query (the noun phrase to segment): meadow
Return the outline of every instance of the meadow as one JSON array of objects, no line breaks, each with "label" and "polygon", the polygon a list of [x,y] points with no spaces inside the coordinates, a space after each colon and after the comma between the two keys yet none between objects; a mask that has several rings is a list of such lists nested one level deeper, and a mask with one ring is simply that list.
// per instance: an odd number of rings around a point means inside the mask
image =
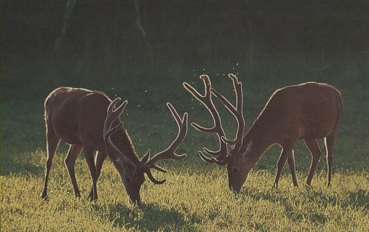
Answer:
[{"label": "meadow", "polygon": [[[1,210],[1,231],[235,231],[366,231],[369,227],[369,102],[368,82],[363,74],[367,73],[364,61],[360,69],[348,64],[333,75],[322,73],[318,75],[297,74],[298,69],[274,70],[270,67],[282,67],[270,64],[268,71],[277,75],[264,74],[269,78],[253,78],[248,76],[239,63],[205,70],[199,67],[192,69],[172,65],[159,81],[138,76],[122,86],[118,80],[107,83],[102,80],[92,81],[81,79],[76,82],[68,80],[49,80],[37,83],[18,80],[11,80],[2,85],[1,111],[2,115],[1,178],[2,199]],[[325,156],[322,156],[311,187],[304,185],[312,158],[302,142],[298,143],[295,150],[299,187],[293,187],[288,167],[284,171],[278,189],[272,189],[273,182],[280,150],[275,146],[268,150],[253,169],[239,194],[232,193],[228,188],[226,169],[202,162],[196,153],[204,146],[217,147],[215,136],[201,134],[190,127],[187,137],[179,149],[179,153],[187,153],[187,158],[177,162],[170,161],[162,162],[162,166],[168,169],[168,173],[154,172],[155,177],[168,179],[164,185],[155,185],[147,180],[141,188],[142,205],[136,206],[129,204],[126,192],[110,160],[106,160],[98,184],[99,198],[96,203],[90,203],[87,199],[91,184],[88,168],[82,154],[77,160],[75,168],[78,182],[82,195],[80,199],[74,197],[72,186],[63,160],[68,147],[62,143],[56,154],[50,176],[48,201],[39,198],[43,187],[44,167],[46,160],[43,114],[43,99],[56,85],[67,84],[97,89],[106,92],[112,97],[117,96],[130,99],[122,119],[141,157],[149,147],[155,153],[165,148],[176,134],[175,124],[165,106],[166,101],[171,101],[181,115],[186,110],[189,114],[189,121],[210,125],[210,116],[182,87],[183,80],[193,84],[199,89],[203,87],[198,74],[209,73],[215,87],[232,99],[231,82],[222,75],[229,71],[239,72],[239,78],[244,83],[245,115],[248,126],[252,123],[273,91],[285,85],[311,80],[329,82],[342,91],[344,110],[334,151],[334,170],[332,187],[327,188]],[[227,133],[234,133],[235,122],[230,114],[221,109]],[[292,59],[286,63],[292,64]]]}]

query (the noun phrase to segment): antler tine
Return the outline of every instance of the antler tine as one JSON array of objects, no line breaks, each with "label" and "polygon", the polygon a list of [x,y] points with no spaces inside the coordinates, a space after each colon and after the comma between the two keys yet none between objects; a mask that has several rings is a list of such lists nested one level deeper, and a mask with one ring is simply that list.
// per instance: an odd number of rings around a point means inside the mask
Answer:
[{"label": "antler tine", "polygon": [[[214,123],[213,127],[208,128],[201,126],[196,123],[191,123],[192,126],[200,132],[209,133],[215,132],[217,134],[220,145],[219,150],[215,151],[209,150],[208,148],[204,147],[205,152],[211,155],[218,156],[216,160],[221,160],[225,159],[227,155],[227,151],[226,142],[221,138],[225,138],[225,134],[222,125],[220,116],[212,100],[211,95],[211,88],[212,88],[210,79],[208,75],[201,75],[199,79],[202,79],[204,83],[204,87],[205,91],[204,95],[199,94],[192,86],[185,82],[183,84],[187,91],[188,91],[207,108],[208,112],[211,114]],[[202,159],[208,163],[212,158],[206,158],[208,159]],[[205,157],[204,156],[199,157]]]},{"label": "antler tine", "polygon": [[214,157],[210,158],[206,156],[200,151],[198,151],[198,153],[201,159],[206,162],[210,163],[214,163],[219,165],[223,165],[227,164],[228,160],[227,162],[227,159],[221,160],[219,160],[215,158]]},{"label": "antler tine", "polygon": [[118,98],[115,98],[110,104],[107,109],[107,114],[104,123],[103,134],[103,138],[107,148],[107,150],[116,156],[118,160],[120,160],[125,164],[130,164],[131,166],[135,166],[134,165],[114,144],[111,139],[111,135],[121,129],[122,125],[122,122],[120,122],[115,126],[113,126],[114,122],[115,122],[120,119],[119,118],[129,101],[125,100],[119,107],[115,107],[116,103],[122,99]]},{"label": "antler tine", "polygon": [[188,114],[186,111],[181,119],[179,115],[173,106],[169,102],[166,104],[175,120],[178,127],[178,132],[176,137],[172,143],[170,144],[168,148],[158,153],[150,159],[150,149],[146,154],[141,160],[142,164],[142,168],[152,182],[156,184],[161,184],[165,182],[165,179],[161,181],[156,180],[153,176],[150,169],[152,168],[162,172],[167,172],[166,170],[156,165],[155,163],[161,160],[171,159],[176,160],[182,159],[186,156],[185,154],[179,155],[176,152],[176,150],[183,141],[187,135],[188,123]]},{"label": "antler tine", "polygon": [[110,103],[107,109],[107,115],[105,119],[104,126],[104,134],[106,134],[107,130],[108,130],[112,127],[111,126],[116,119],[119,119],[120,116],[124,110],[127,104],[128,104],[128,100],[126,100],[118,107],[116,107],[116,104],[122,99],[120,98],[116,98]]},{"label": "antler tine", "polygon": [[166,179],[160,180],[160,181],[154,178],[154,176],[152,174],[150,169],[149,168],[146,172],[147,175],[151,181],[155,184],[161,184],[165,183]]},{"label": "antler tine", "polygon": [[[213,112],[212,107],[209,108],[209,106],[207,106],[212,104],[210,88],[211,88],[211,83],[209,77],[206,75],[202,75],[201,74],[200,79],[202,79],[204,83],[204,95],[202,95],[195,89],[190,85],[184,81],[183,85],[186,89],[188,91],[198,100],[203,103],[208,110],[209,112],[217,114],[217,111]],[[196,123],[191,123],[192,126],[196,129],[202,132],[208,133],[212,132],[216,132],[216,125],[210,128],[208,128],[201,126]]]},{"label": "antler tine", "polygon": [[211,89],[211,91],[225,106],[235,117],[238,125],[237,130],[236,136],[234,140],[229,140],[224,137],[221,139],[225,142],[236,146],[232,149],[235,151],[238,151],[242,144],[242,140],[245,126],[245,122],[243,112],[243,100],[242,83],[238,81],[238,77],[231,73],[228,76],[232,79],[235,93],[236,95],[236,106],[232,105],[224,96],[214,89]]},{"label": "antler tine", "polygon": [[[171,113],[175,119],[179,129],[179,131],[176,138],[173,142],[170,147],[171,149],[175,149],[172,151],[175,151],[182,142],[187,134],[188,124],[188,113],[186,112],[184,113],[183,118],[181,118],[171,103],[167,102],[169,103],[166,104],[169,109],[171,112]],[[184,158],[185,155],[181,155],[179,156],[174,153],[176,155],[176,159],[180,159]]]}]

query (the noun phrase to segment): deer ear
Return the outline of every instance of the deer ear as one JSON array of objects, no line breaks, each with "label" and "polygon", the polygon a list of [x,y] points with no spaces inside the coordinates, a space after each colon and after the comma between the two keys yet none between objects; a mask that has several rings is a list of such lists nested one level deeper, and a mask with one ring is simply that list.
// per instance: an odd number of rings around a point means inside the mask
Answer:
[{"label": "deer ear", "polygon": [[252,145],[253,141],[251,140],[248,144],[245,150],[245,154],[246,154],[250,153],[252,149]]},{"label": "deer ear", "polygon": [[126,162],[126,160],[124,158],[120,157],[119,157],[114,161],[117,163],[122,166],[125,170],[130,171],[134,169],[135,168],[133,164],[134,163]]}]

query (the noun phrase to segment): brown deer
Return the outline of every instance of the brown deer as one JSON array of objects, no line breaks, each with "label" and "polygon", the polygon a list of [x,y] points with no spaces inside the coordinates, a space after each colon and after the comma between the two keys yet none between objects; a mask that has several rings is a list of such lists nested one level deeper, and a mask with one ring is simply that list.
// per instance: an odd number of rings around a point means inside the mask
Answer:
[{"label": "brown deer", "polygon": [[[83,149],[91,175],[92,181],[92,187],[89,197],[92,201],[96,201],[98,197],[96,185],[105,157],[109,156],[118,172],[125,187],[131,201],[135,203],[140,203],[140,188],[145,180],[144,173],[148,176],[151,181],[156,184],[163,184],[165,180],[158,180],[153,177],[151,168],[165,173],[166,170],[156,165],[157,161],[168,159],[179,160],[185,157],[185,155],[177,155],[175,152],[186,136],[187,132],[188,113],[184,113],[182,119],[171,104],[167,102],[167,106],[176,121],[178,128],[178,133],[176,138],[168,148],[152,157],[150,157],[150,149],[141,160],[138,156],[131,141],[130,137],[119,118],[128,102],[126,99],[119,107],[115,107],[120,98],[111,101],[104,93],[80,88],[59,87],[50,93],[45,101],[45,119],[47,146],[47,159],[44,188],[41,197],[45,199],[47,196],[47,185],[53,157],[60,141],[61,140],[70,145],[69,151],[65,160],[65,164],[67,168],[73,185],[75,196],[80,198],[80,192],[77,185],[74,169],[76,159]],[[94,162],[94,150],[97,154]]]},{"label": "brown deer", "polygon": [[[303,139],[312,156],[312,161],[306,185],[310,185],[318,163],[321,153],[316,140],[324,138],[327,155],[328,177],[328,186],[331,186],[332,164],[332,153],[338,125],[342,110],[342,101],[340,92],[332,86],[327,84],[312,82],[289,86],[276,90],[272,95],[259,115],[244,136],[245,123],[243,113],[243,101],[242,84],[234,74],[228,74],[232,80],[236,97],[236,104],[232,105],[224,96],[212,88],[209,77],[205,75],[200,76],[205,86],[205,92],[203,96],[188,83],[183,83],[184,87],[207,108],[213,118],[214,126],[208,129],[192,122],[192,126],[199,131],[208,133],[213,132],[217,134],[220,145],[219,151],[212,151],[204,147],[204,151],[209,155],[218,156],[210,158],[199,151],[199,155],[204,161],[221,165],[227,165],[229,188],[236,192],[240,190],[250,170],[258,161],[264,153],[268,149],[274,144],[278,144],[282,149],[278,164],[278,170],[273,187],[277,188],[282,169],[287,159],[290,168],[294,186],[298,185],[296,177],[293,148],[297,141]],[[238,126],[235,140],[226,139],[220,116],[212,100],[212,95],[216,96],[227,109],[235,116]],[[228,152],[227,145],[231,146]]]}]

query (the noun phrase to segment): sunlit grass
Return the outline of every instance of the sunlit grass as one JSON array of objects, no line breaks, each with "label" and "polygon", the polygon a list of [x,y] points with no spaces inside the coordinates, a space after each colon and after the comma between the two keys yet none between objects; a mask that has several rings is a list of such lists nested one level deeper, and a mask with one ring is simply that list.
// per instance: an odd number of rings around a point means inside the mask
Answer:
[{"label": "sunlit grass", "polygon": [[[369,134],[367,126],[369,122],[368,96],[365,88],[357,84],[351,86],[342,81],[334,80],[344,97],[344,110],[334,151],[332,188],[327,187],[325,156],[322,156],[311,187],[305,185],[311,158],[302,141],[295,146],[296,169],[299,187],[294,187],[287,167],[283,172],[278,189],[272,189],[280,150],[276,145],[270,149],[253,169],[239,194],[233,194],[228,188],[226,169],[201,162],[196,152],[204,146],[214,149],[217,145],[215,137],[202,134],[190,128],[186,139],[179,149],[178,153],[187,153],[186,159],[175,162],[170,160],[159,164],[168,169],[168,173],[153,173],[159,179],[167,179],[164,185],[155,185],[147,180],[141,188],[142,206],[129,205],[127,194],[110,160],[106,159],[98,185],[99,200],[92,205],[87,198],[91,185],[90,174],[82,154],[77,160],[75,168],[82,197],[78,199],[74,198],[73,188],[64,163],[67,147],[62,144],[55,156],[50,175],[48,200],[41,200],[40,195],[43,185],[44,166],[46,162],[42,99],[38,97],[27,99],[17,95],[15,101],[10,95],[2,105],[1,181],[2,185],[1,224],[1,231],[366,231],[369,226],[369,174],[368,170],[369,158]],[[139,90],[137,98],[129,98],[129,103],[122,118],[140,156],[144,154],[148,148],[154,153],[166,148],[173,139],[176,133],[175,123],[165,105],[165,101],[171,101],[180,114],[188,110],[190,123],[195,121],[202,125],[210,125],[210,117],[204,109],[181,90],[181,81],[177,81],[175,90],[170,90],[170,94],[160,94],[140,84],[135,80]],[[250,125],[257,115],[274,89],[282,86],[255,81],[255,85],[247,81],[246,77],[242,77],[244,83],[246,124]],[[233,133],[234,120],[225,110],[222,114],[227,132]],[[218,79],[218,85],[230,90],[231,83]],[[155,100],[154,95],[163,97]],[[199,81],[195,78],[187,81]],[[324,146],[320,143],[324,155]]]},{"label": "sunlit grass", "polygon": [[[334,174],[334,185],[330,188],[326,187],[325,171],[315,176],[313,187],[304,186],[306,175],[298,175],[300,186],[296,188],[292,186],[288,172],[283,176],[279,189],[270,188],[275,174],[269,171],[253,171],[240,194],[234,194],[227,189],[225,170],[217,167],[206,167],[202,170],[197,166],[186,162],[177,169],[169,168],[168,174],[154,173],[160,178],[167,178],[165,185],[155,185],[148,181],[143,186],[141,192],[143,203],[140,207],[130,205],[125,191],[111,163],[106,162],[98,187],[100,197],[97,203],[92,204],[86,199],[91,185],[87,166],[82,159],[78,160],[76,168],[82,195],[81,199],[74,198],[71,184],[60,155],[55,160],[49,187],[49,200],[42,201],[39,196],[42,189],[43,176],[29,173],[13,173],[2,177],[3,184],[2,205],[2,231],[29,230],[58,231],[62,229],[66,231],[119,231],[123,229],[131,230],[168,231],[250,230],[277,231],[293,230],[328,231],[364,231],[369,227],[368,202],[369,177],[367,172],[338,173]],[[42,159],[43,152],[34,152],[35,160]]]},{"label": "sunlit grass", "polygon": [[[336,171],[333,177],[333,184],[331,188],[326,187],[326,171],[324,162],[314,178],[312,188],[304,185],[307,174],[306,165],[298,164],[298,179],[300,186],[297,188],[293,187],[287,167],[283,175],[278,190],[271,188],[275,173],[274,164],[269,164],[268,158],[276,159],[279,154],[268,154],[250,174],[241,192],[235,195],[228,189],[225,168],[216,167],[199,162],[195,152],[190,152],[185,148],[181,148],[188,153],[188,159],[175,163],[168,161],[162,165],[170,171],[166,174],[154,173],[159,179],[166,178],[167,182],[162,185],[155,185],[147,180],[141,190],[143,204],[139,207],[130,205],[124,188],[119,179],[115,169],[109,160],[105,162],[102,175],[98,183],[99,201],[92,205],[87,199],[91,184],[88,168],[83,158],[78,159],[76,164],[77,178],[82,194],[81,200],[74,198],[71,184],[63,161],[66,150],[63,146],[55,157],[49,184],[49,199],[44,201],[39,198],[43,183],[43,168],[46,157],[43,147],[32,151],[22,151],[15,148],[6,150],[13,154],[11,165],[15,165],[10,172],[2,176],[2,231],[120,231],[124,230],[165,231],[298,231],[365,231],[369,225],[368,206],[369,192],[369,175],[367,171]],[[307,156],[302,160],[310,160],[306,151],[300,156]]]}]

